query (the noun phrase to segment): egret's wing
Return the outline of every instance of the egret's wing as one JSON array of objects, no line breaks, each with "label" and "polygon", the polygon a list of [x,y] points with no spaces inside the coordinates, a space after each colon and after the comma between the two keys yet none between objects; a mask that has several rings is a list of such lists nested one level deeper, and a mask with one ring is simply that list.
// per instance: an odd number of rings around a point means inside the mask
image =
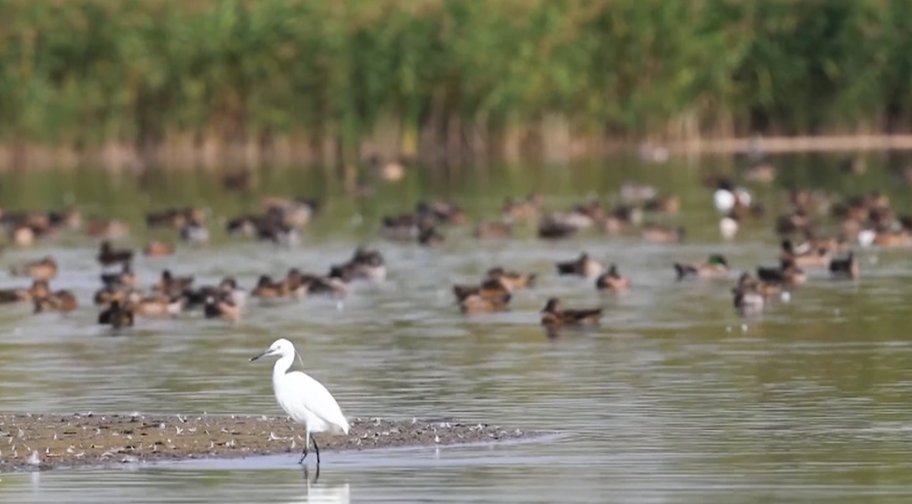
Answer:
[{"label": "egret's wing", "polygon": [[329,391],[319,382],[305,373],[297,371],[286,374],[286,378],[296,393],[294,399],[298,405],[308,410],[328,424],[337,426],[347,433],[349,425],[338,404]]}]

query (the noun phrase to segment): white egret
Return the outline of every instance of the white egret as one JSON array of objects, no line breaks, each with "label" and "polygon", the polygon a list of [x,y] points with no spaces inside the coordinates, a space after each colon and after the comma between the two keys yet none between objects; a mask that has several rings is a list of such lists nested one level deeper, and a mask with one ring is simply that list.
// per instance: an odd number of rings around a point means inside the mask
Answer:
[{"label": "white egret", "polygon": [[265,352],[249,359],[253,361],[263,357],[279,355],[273,369],[273,388],[278,404],[295,422],[303,423],[305,427],[305,440],[303,453],[299,463],[303,463],[307,456],[309,444],[313,442],[319,468],[320,459],[319,446],[311,434],[323,432],[334,434],[349,434],[349,424],[336,401],[331,394],[320,382],[300,371],[289,371],[296,355],[294,345],[285,338],[277,339]]},{"label": "white egret", "polygon": [[720,187],[713,193],[714,206],[720,214],[727,214],[732,211],[736,203],[736,198],[735,194],[732,190],[730,185],[726,184],[720,184]]},{"label": "white egret", "polygon": [[714,205],[718,212],[723,215],[728,214],[737,206],[747,208],[751,207],[752,199],[750,192],[743,188],[735,188],[729,180],[721,180],[713,194]]},{"label": "white egret", "polygon": [[877,234],[875,230],[871,229],[863,229],[857,233],[857,240],[859,244],[863,247],[869,247],[873,245]]}]

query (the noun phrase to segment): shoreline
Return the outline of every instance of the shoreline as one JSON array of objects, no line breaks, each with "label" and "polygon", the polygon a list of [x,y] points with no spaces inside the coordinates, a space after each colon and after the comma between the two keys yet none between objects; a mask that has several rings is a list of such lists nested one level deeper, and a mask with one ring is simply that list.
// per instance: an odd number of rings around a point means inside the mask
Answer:
[{"label": "shoreline", "polygon": [[[298,453],[303,449],[303,426],[281,417],[234,415],[134,415],[88,413],[68,415],[0,414],[0,473],[83,467],[110,467],[123,464],[174,461],[205,458],[242,458],[250,456]],[[525,439],[539,434],[487,424],[471,424],[450,420],[417,419],[394,421],[377,418],[351,418],[351,430],[348,436],[317,435],[321,453],[337,451],[482,443]]]},{"label": "shoreline", "polygon": [[882,134],[798,136],[776,136],[768,137],[760,136],[741,138],[716,139],[670,142],[667,147],[671,153],[702,154],[728,154],[752,152],[771,153],[821,152],[884,150],[912,150],[912,134],[890,135]]},{"label": "shoreline", "polygon": [[[414,153],[403,153],[396,143],[385,145],[364,141],[355,149],[357,158],[341,159],[337,142],[330,138],[319,142],[307,137],[278,137],[266,144],[249,139],[230,142],[214,139],[196,142],[182,136],[168,137],[158,146],[141,148],[132,142],[109,142],[87,147],[23,142],[15,145],[0,142],[0,172],[57,169],[101,168],[106,170],[140,172],[150,168],[166,171],[187,169],[232,170],[264,167],[325,166],[371,164],[365,160],[383,163],[405,158],[432,165],[441,163],[460,164],[498,161],[513,163],[536,159],[559,163],[624,154],[637,154],[646,161],[663,161],[674,156],[686,157],[757,152],[767,153],[834,152],[884,150],[912,150],[912,134],[839,134],[812,136],[761,136],[718,138],[698,138],[681,140],[617,139],[572,136],[568,131],[561,143],[550,142],[547,137],[529,136],[526,140],[498,146],[489,145],[477,152],[470,146],[430,148],[426,146]],[[529,144],[535,148],[524,149],[518,144]],[[446,153],[442,156],[426,154],[439,151]]]}]

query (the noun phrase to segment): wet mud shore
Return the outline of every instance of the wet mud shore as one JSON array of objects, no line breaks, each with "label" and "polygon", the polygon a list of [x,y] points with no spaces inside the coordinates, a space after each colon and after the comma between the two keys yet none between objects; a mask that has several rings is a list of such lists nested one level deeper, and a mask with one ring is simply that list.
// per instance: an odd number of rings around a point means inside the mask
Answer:
[{"label": "wet mud shore", "polygon": [[[303,448],[304,427],[280,417],[228,415],[128,415],[87,413],[68,415],[0,414],[0,472],[43,470],[68,467],[101,466],[205,458],[230,458],[283,453],[300,453]],[[399,447],[445,445],[516,440],[532,436],[537,433],[504,428],[495,425],[462,423],[450,420],[434,420],[418,419],[395,421],[373,418],[350,418],[351,430],[348,436],[316,435],[322,453],[343,450],[355,450]]]}]

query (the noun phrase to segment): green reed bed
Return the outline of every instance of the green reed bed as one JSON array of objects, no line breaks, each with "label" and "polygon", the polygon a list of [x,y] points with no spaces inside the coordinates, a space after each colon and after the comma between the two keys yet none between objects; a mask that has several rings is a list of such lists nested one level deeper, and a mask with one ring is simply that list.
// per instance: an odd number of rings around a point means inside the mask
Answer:
[{"label": "green reed bed", "polygon": [[560,149],[562,137],[603,140],[654,137],[680,139],[765,133],[896,132],[912,118],[912,3],[902,0],[836,0],[824,2],[701,0],[681,2],[658,0],[507,0],[486,2],[455,0],[269,0],[21,1],[0,2],[0,144],[70,145],[80,148],[114,142],[142,149],[178,138],[195,145],[210,139],[267,146],[288,137],[337,155],[354,156],[366,146],[412,154],[424,147],[465,148],[482,152],[525,148],[532,137]]}]

